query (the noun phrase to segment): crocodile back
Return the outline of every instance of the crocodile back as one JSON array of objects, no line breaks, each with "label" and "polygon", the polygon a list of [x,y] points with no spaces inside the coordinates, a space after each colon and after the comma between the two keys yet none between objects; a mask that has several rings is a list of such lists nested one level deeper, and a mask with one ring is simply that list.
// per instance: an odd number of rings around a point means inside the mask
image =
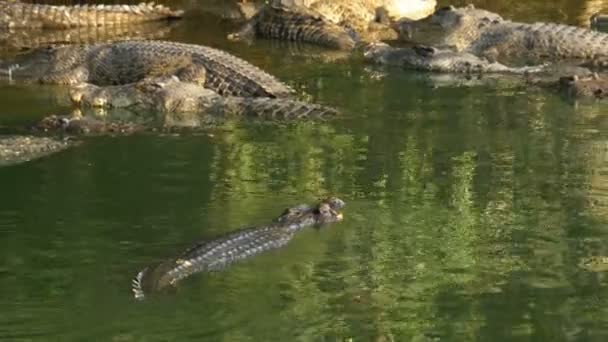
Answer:
[{"label": "crocodile back", "polygon": [[80,64],[77,69],[74,62],[67,64],[56,57],[51,63],[51,71],[42,78],[45,83],[75,83],[64,81],[75,78],[69,72],[77,73],[83,70],[87,72],[89,78],[82,80],[98,85],[117,85],[137,82],[147,77],[164,76],[174,75],[184,69],[194,67],[202,67],[205,71],[204,86],[223,95],[250,97],[262,96],[267,97],[281,97],[290,96],[291,88],[257,67],[226,52],[205,46],[162,41],[128,41],[109,44],[100,44],[91,46],[84,49],[80,47],[66,47],[60,48],[74,51],[73,55],[80,57]]},{"label": "crocodile back", "polygon": [[608,58],[608,34],[579,27],[550,23],[540,23],[528,24],[505,21],[489,27],[468,47],[469,52],[479,55],[490,55],[495,52],[500,56],[514,56],[523,57],[534,62],[541,62],[547,59],[574,59],[586,61],[604,58]]},{"label": "crocodile back", "polygon": [[133,284],[133,290],[136,296],[143,298],[144,293],[161,290],[175,284],[179,281],[196,273],[207,271],[217,271],[223,269],[233,263],[253,256],[268,250],[283,247],[293,238],[295,232],[273,225],[259,228],[251,228],[238,231],[208,242],[202,242],[193,246],[177,258],[166,261],[151,269],[146,269],[139,273]]},{"label": "crocodile back", "polygon": [[255,30],[257,35],[266,38],[305,42],[316,44],[332,48],[347,50],[354,48],[355,44],[355,40],[346,30],[335,23],[329,21],[317,13],[303,7],[291,7],[291,8],[272,6],[266,6],[251,19],[254,24]]},{"label": "crocodile back", "polygon": [[50,28],[60,28],[85,27],[111,25],[121,25],[173,18],[183,17],[183,11],[171,9],[162,5],[156,5],[152,3],[141,3],[137,5],[86,5],[60,6],[22,3],[17,1],[8,1],[0,0],[0,27]]}]

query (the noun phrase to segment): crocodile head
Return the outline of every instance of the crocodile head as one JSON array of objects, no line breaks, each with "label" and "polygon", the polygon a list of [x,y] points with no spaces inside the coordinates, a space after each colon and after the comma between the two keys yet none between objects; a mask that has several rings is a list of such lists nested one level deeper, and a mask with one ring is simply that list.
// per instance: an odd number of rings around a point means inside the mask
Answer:
[{"label": "crocodile head", "polygon": [[344,201],[336,197],[330,197],[313,206],[305,205],[301,205],[286,209],[283,213],[277,220],[277,222],[288,225],[292,225],[299,229],[307,226],[327,224],[340,221],[344,218],[340,211],[345,205]]},{"label": "crocodile head", "polygon": [[434,13],[427,17],[416,21],[405,19],[397,21],[392,27],[399,33],[401,39],[412,42],[430,45],[450,45],[460,50],[467,46],[470,42],[479,37],[485,27],[505,21],[502,17],[495,13],[481,9],[477,9],[472,5],[458,8],[450,6],[437,9]]},{"label": "crocodile head", "polygon": [[73,135],[87,135],[110,134],[130,134],[144,129],[139,124],[135,123],[116,121],[107,121],[92,117],[69,116],[63,115],[50,115],[39,121],[33,128],[34,131],[43,132],[59,133]]},{"label": "crocodile head", "polygon": [[88,47],[79,47],[56,45],[24,52],[17,55],[9,61],[0,63],[0,77],[11,79],[36,81],[45,79],[50,74],[56,74],[64,76],[63,73],[66,72],[66,76],[56,82],[64,84],[77,82],[79,77],[85,77],[75,71],[68,76],[67,71],[72,71],[81,61],[82,56],[81,53]]}]

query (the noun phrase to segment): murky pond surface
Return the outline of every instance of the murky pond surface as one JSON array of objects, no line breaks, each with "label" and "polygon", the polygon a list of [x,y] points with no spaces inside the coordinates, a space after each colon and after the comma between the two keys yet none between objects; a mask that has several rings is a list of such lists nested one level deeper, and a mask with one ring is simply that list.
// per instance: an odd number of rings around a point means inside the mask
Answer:
[{"label": "murky pond surface", "polygon": [[[608,254],[608,105],[595,103],[573,104],[548,91],[526,87],[512,80],[456,81],[413,72],[364,66],[358,61],[314,57],[324,50],[260,42],[250,46],[225,42],[226,23],[212,20],[179,24],[170,39],[222,47],[272,72],[318,102],[338,107],[344,115],[335,121],[288,124],[229,122],[196,134],[91,138],[78,147],[33,162],[0,169],[0,340],[5,341],[291,341],[500,341],[606,341],[608,337],[608,273],[590,272],[578,266],[582,257]],[[343,223],[302,232],[285,248],[242,262],[223,272],[196,276],[183,282],[177,292],[141,303],[132,299],[130,280],[140,268],[176,254],[194,241],[272,219],[288,206],[313,201],[331,193],[348,201]],[[68,112],[68,108],[56,102],[52,87],[0,85],[0,124],[5,131],[50,113]],[[582,10],[571,3],[533,2],[530,7],[510,9],[520,21],[533,7],[535,18],[572,18]]]}]

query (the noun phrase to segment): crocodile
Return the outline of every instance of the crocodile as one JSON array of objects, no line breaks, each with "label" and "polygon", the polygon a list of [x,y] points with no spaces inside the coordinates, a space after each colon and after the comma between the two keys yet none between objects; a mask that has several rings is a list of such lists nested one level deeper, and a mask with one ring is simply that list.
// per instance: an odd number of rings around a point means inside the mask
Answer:
[{"label": "crocodile", "polygon": [[168,36],[175,26],[174,23],[154,22],[148,22],[135,25],[107,26],[91,27],[78,27],[61,30],[30,30],[16,29],[0,30],[0,49],[9,52],[22,51],[51,46],[81,44],[91,44],[112,42],[134,40],[157,40],[162,39]]},{"label": "crocodile", "polygon": [[239,32],[230,34],[227,39],[234,40],[249,40],[256,37],[303,42],[311,43],[334,49],[347,50],[353,49],[356,44],[356,36],[341,26],[326,20],[319,14],[304,7],[296,6],[279,6],[270,4],[265,6],[250,19],[248,21]]},{"label": "crocodile", "polygon": [[209,241],[200,241],[176,257],[171,258],[154,266],[149,266],[140,271],[132,281],[132,291],[136,300],[143,300],[150,294],[175,287],[179,281],[196,273],[216,271],[222,270],[234,263],[254,256],[266,251],[283,247],[289,243],[298,231],[311,226],[327,224],[340,221],[344,218],[340,211],[346,204],[337,197],[330,197],[313,206],[301,205],[285,210],[280,216],[268,224],[242,229],[214,239]]},{"label": "crocodile", "polygon": [[182,82],[175,76],[146,79],[132,84],[102,87],[85,83],[74,86],[70,91],[71,100],[78,106],[80,113],[92,112],[91,115],[60,116],[52,115],[43,119],[36,125],[38,131],[93,135],[108,134],[128,134],[143,131],[161,129],[166,130],[195,129],[215,124],[229,118],[249,118],[274,121],[290,121],[306,119],[325,120],[336,116],[339,112],[333,108],[287,98],[221,96],[213,91],[193,83]]},{"label": "crocodile", "polygon": [[4,136],[0,136],[0,166],[7,166],[22,163],[61,151],[73,146],[76,142],[68,138],[62,138],[46,137],[30,135],[8,135]]},{"label": "crocodile", "polygon": [[303,0],[277,0],[264,7],[248,21],[246,25],[237,33],[229,35],[230,39],[235,40],[250,39],[254,37],[258,37],[307,42],[331,48],[348,50],[353,49],[359,41],[393,40],[397,38],[397,33],[388,24],[390,18],[395,15],[402,16],[410,14],[409,19],[415,19],[420,16],[424,9],[433,11],[435,4],[435,0],[419,0],[424,6],[417,6],[410,8],[411,2],[406,3],[402,0],[315,0],[311,1]]},{"label": "crocodile", "polygon": [[85,5],[63,6],[24,3],[17,1],[0,0],[0,28],[53,29],[64,29],[78,27],[87,27],[115,25],[123,25],[177,18],[181,18],[185,13],[181,10],[174,10],[165,6],[152,3],[141,3],[137,5]]},{"label": "crocodile", "polygon": [[411,47],[396,48],[382,42],[375,42],[367,45],[364,52],[364,58],[368,61],[379,64],[398,66],[410,69],[434,72],[463,73],[468,74],[495,73],[529,74],[543,71],[544,65],[536,66],[510,67],[497,62],[492,62],[485,59],[466,52],[458,52],[448,49],[441,49],[433,47],[418,45]]},{"label": "crocodile", "polygon": [[175,75],[185,82],[199,83],[222,95],[248,97],[286,97],[291,95],[292,89],[274,77],[255,66],[226,52],[206,46],[164,41],[129,41],[81,46],[59,46],[34,50],[20,55],[0,68],[5,76],[19,80],[32,81],[49,84],[64,84],[73,85],[81,83],[90,83],[102,86],[135,83],[148,77],[167,76]]},{"label": "crocodile", "polygon": [[441,47],[449,47],[460,52],[466,52],[493,60],[506,61],[517,61],[536,64],[548,61],[570,60],[582,63],[600,63],[595,66],[603,67],[608,57],[608,34],[579,27],[550,23],[525,23],[515,22],[504,19],[499,14],[469,6],[457,8],[452,6],[441,8],[428,17],[417,21],[400,20],[392,24],[402,39],[410,42]]},{"label": "crocodile", "polygon": [[559,77],[557,80],[529,80],[531,84],[537,85],[545,88],[554,89],[571,99],[608,99],[608,75],[604,74],[592,73],[588,75],[572,75]]}]

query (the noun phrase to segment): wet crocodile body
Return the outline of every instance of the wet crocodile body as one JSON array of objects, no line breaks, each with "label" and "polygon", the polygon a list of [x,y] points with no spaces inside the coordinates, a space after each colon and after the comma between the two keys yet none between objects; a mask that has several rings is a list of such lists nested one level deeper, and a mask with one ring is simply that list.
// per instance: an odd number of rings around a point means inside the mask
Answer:
[{"label": "wet crocodile body", "polygon": [[342,221],[340,210],[346,205],[342,200],[334,197],[322,201],[315,206],[301,205],[288,209],[280,216],[269,224],[243,229],[209,241],[199,242],[180,255],[152,267],[147,267],[138,273],[132,283],[132,290],[136,299],[142,300],[151,293],[157,292],[174,286],[181,280],[197,273],[221,270],[234,263],[254,256],[269,250],[281,248],[288,244],[298,231],[308,227]]},{"label": "wet crocodile body", "polygon": [[470,6],[460,8],[448,7],[438,9],[432,16],[416,21],[400,21],[392,25],[400,32],[400,36],[405,40],[421,44],[453,48],[457,51],[469,52],[477,56],[486,57],[494,60],[505,61],[511,58],[521,59],[525,63],[542,63],[548,60],[575,60],[582,63],[599,62],[599,66],[603,65],[608,57],[608,34],[591,30],[585,28],[549,23],[538,23],[530,24],[509,21],[494,13]]},{"label": "wet crocodile body", "polygon": [[59,139],[47,137],[31,136],[10,135],[8,136],[0,136],[0,167],[22,163],[43,157],[66,149],[75,143],[68,139]]},{"label": "wet crocodile body", "polygon": [[82,84],[72,88],[71,97],[73,102],[86,107],[109,108],[122,108],[143,115],[150,112],[170,114],[171,113],[193,113],[223,117],[253,117],[262,119],[279,120],[320,119],[336,116],[338,112],[332,108],[288,98],[248,97],[222,96],[198,84],[181,82],[176,76],[147,79],[134,84],[103,87],[90,84]]},{"label": "wet crocodile body", "polygon": [[531,67],[509,67],[497,62],[491,62],[485,59],[466,52],[457,52],[447,49],[440,49],[432,47],[419,46],[399,48],[395,48],[381,42],[379,43],[372,43],[367,46],[364,53],[364,57],[366,60],[377,64],[399,66],[407,69],[419,70],[432,72],[455,73],[473,74],[492,73],[501,73],[522,74],[537,73],[543,71],[543,66]]},{"label": "wet crocodile body", "polygon": [[8,1],[0,0],[0,29],[5,28],[43,28],[64,29],[78,27],[87,27],[115,25],[123,25],[183,17],[183,11],[169,8],[164,6],[151,3],[141,3],[137,5],[89,5],[59,6],[39,4],[22,3],[18,1]]},{"label": "wet crocodile body", "polygon": [[86,46],[64,46],[36,50],[19,56],[4,67],[4,73],[8,75],[7,69],[13,65],[18,65],[10,70],[10,76],[16,79],[29,80],[50,84],[69,84],[90,83],[102,86],[135,83],[148,77],[169,76],[174,75],[187,82],[199,83],[221,95],[247,97],[285,97],[291,94],[291,88],[257,67],[224,51],[205,46],[164,41],[130,41]]}]

